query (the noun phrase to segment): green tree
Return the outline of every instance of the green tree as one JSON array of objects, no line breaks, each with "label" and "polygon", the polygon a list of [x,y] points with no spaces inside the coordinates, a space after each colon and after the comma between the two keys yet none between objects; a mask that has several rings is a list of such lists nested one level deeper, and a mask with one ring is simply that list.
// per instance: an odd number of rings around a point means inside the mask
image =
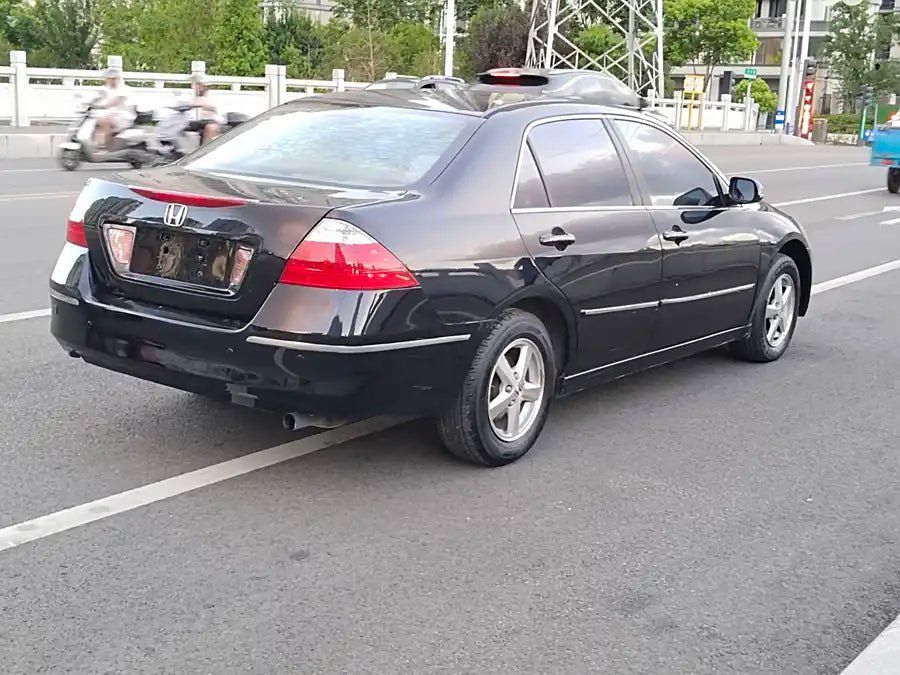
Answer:
[{"label": "green tree", "polygon": [[207,0],[143,0],[139,2],[125,2],[121,0],[97,0],[101,36],[101,52],[104,57],[112,54],[122,56],[126,69],[138,71],[173,72],[187,72],[192,60],[212,61],[213,55],[212,37],[215,26],[215,5]]},{"label": "green tree", "polygon": [[627,47],[624,37],[603,23],[597,23],[578,32],[575,36],[574,42],[578,48],[582,50],[601,64],[606,60],[614,60],[622,59],[622,64],[626,55]]},{"label": "green tree", "polygon": [[30,59],[34,65],[42,65],[60,68],[86,68],[94,66],[96,61],[93,55],[93,50],[97,43],[98,29],[94,0],[38,0],[34,6],[35,28],[38,48],[32,50]]},{"label": "green tree", "polygon": [[460,54],[469,73],[482,72],[491,68],[521,66],[525,61],[530,24],[530,18],[518,5],[502,3],[483,7],[477,10],[469,22],[467,35],[460,45]]},{"label": "green tree", "polygon": [[258,0],[219,0],[216,9],[215,29],[213,33],[213,41],[214,51],[213,66],[216,71],[222,74],[244,76],[257,76],[262,75],[267,58],[265,32],[259,9]]},{"label": "green tree", "polygon": [[758,41],[749,27],[748,21],[755,9],[755,0],[667,0],[664,4],[664,60],[669,67],[690,64],[704,66],[705,85],[709,86],[713,69],[720,64],[748,60],[758,46]]},{"label": "green tree", "polygon": [[777,94],[771,91],[767,83],[763,80],[758,78],[752,80],[744,79],[739,82],[735,87],[733,91],[733,100],[736,102],[742,102],[745,98],[749,82],[751,98],[759,105],[760,112],[771,113],[775,112],[777,104]]},{"label": "green tree", "polygon": [[435,17],[442,4],[441,0],[337,0],[335,7],[335,16],[348,20],[358,27],[370,28],[385,32],[403,22],[423,23]]},{"label": "green tree", "polygon": [[306,14],[286,6],[281,12],[270,14],[265,24],[265,36],[269,63],[287,65],[288,76],[294,78],[312,77],[323,56],[322,34]]},{"label": "green tree", "polygon": [[853,7],[840,3],[835,6],[831,22],[831,31],[825,48],[830,60],[830,71],[842,80],[841,93],[846,109],[855,110],[857,99],[864,86],[873,86],[877,93],[894,93],[900,86],[900,66],[883,58],[872,59],[872,55],[883,57],[889,54],[891,45],[898,36],[898,20],[896,15],[871,16],[865,3]]},{"label": "green tree", "polygon": [[325,31],[325,57],[320,71],[323,77],[330,79],[332,69],[339,68],[344,69],[346,80],[351,81],[373,81],[392,68],[389,62],[388,38],[385,33],[376,29],[342,25],[340,21],[332,21]]},{"label": "green tree", "polygon": [[426,25],[419,23],[411,23],[407,22],[397,25],[386,35],[387,63],[389,69],[402,74],[421,75],[433,74],[441,67],[440,41]]}]

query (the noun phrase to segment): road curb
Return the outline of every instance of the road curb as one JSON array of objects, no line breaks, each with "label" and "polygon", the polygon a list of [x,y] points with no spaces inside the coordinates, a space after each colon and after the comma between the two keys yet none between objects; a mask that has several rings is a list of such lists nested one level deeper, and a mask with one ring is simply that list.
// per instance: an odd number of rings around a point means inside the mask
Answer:
[{"label": "road curb", "polygon": [[865,648],[840,675],[894,675],[900,671],[900,615]]},{"label": "road curb", "polygon": [[55,157],[60,144],[65,142],[66,134],[56,134],[38,133],[34,134],[16,133],[14,134],[0,134],[0,159],[42,159]]},{"label": "road curb", "polygon": [[771,133],[757,132],[684,132],[685,137],[697,146],[753,146],[784,145],[802,147],[815,147],[811,141],[797,137]]}]

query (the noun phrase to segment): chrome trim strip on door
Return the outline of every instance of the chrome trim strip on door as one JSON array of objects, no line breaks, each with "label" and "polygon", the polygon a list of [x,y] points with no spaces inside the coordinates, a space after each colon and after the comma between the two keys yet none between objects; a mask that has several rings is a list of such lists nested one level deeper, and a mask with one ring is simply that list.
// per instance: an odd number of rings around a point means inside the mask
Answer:
[{"label": "chrome trim strip on door", "polygon": [[577,373],[564,377],[566,381],[579,377],[596,373],[621,365],[648,357],[675,350],[695,344],[740,331],[749,328],[749,326],[743,326],[716,333],[668,347],[644,353],[633,357]]},{"label": "chrome trim strip on door", "polygon": [[757,284],[746,284],[741,286],[713,291],[701,294],[676,298],[665,299],[661,300],[661,305],[666,305],[686,303],[696,301],[742,292],[754,289]]},{"label": "chrome trim strip on door", "polygon": [[315,343],[276,339],[259,336],[249,336],[246,341],[250,343],[293,350],[323,353],[354,354],[362,354],[400,350],[468,341],[471,337],[469,333],[449,336],[385,343],[380,343],[364,345],[342,345]]},{"label": "chrome trim strip on door", "polygon": [[606,307],[593,309],[587,309],[581,310],[581,314],[585,316],[591,316],[647,309],[656,309],[660,306],[660,301],[652,301],[627,305]]}]

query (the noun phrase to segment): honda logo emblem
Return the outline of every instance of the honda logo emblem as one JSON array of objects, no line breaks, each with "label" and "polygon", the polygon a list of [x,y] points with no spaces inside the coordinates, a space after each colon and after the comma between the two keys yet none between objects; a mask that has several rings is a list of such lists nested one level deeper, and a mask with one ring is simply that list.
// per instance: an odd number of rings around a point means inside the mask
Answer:
[{"label": "honda logo emblem", "polygon": [[163,219],[165,224],[172,227],[181,227],[185,222],[187,215],[187,208],[185,205],[172,203],[167,205]]}]

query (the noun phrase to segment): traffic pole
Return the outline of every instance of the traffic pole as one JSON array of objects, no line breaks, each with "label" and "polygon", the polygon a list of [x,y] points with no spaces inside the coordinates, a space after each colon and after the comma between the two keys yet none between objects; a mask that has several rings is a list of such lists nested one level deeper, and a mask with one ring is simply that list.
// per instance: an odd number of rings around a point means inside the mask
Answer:
[{"label": "traffic pole", "polygon": [[446,0],[445,33],[445,49],[444,72],[445,76],[453,76],[454,72],[454,55],[456,31],[456,17],[455,0]]},{"label": "traffic pole", "polygon": [[792,29],[794,21],[794,13],[796,0],[788,0],[786,14],[782,16],[784,23],[784,31],[782,43],[782,57],[779,84],[777,109],[775,116],[775,131],[783,131],[785,119],[785,110],[788,86],[788,73],[790,66],[792,47]]}]

